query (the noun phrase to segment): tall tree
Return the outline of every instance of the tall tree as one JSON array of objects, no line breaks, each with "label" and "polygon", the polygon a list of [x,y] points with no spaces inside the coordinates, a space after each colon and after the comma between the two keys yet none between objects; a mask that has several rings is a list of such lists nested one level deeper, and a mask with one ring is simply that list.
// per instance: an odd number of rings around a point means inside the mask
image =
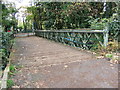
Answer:
[{"label": "tall tree", "polygon": [[15,29],[17,21],[15,17],[15,15],[17,11],[15,8],[14,6],[13,8],[13,3],[8,3],[6,4],[2,3],[2,26],[3,26],[5,31],[6,31],[12,27]]},{"label": "tall tree", "polygon": [[92,19],[101,18],[110,18],[115,11],[115,6],[116,6],[114,2],[108,3],[107,2],[106,6],[107,4],[105,13],[103,10],[104,6],[104,3],[102,2],[38,2],[40,1],[36,2],[34,6],[28,8],[28,11],[31,11],[31,16],[34,22],[36,29],[66,29],[83,28],[88,28],[90,27],[90,23],[88,22],[92,17]]}]

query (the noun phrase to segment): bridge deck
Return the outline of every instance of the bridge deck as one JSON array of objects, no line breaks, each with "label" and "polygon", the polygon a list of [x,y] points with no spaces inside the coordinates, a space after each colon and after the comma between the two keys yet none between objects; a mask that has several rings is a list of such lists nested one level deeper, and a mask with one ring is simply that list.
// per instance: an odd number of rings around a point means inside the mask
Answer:
[{"label": "bridge deck", "polygon": [[117,88],[118,86],[118,74],[117,65],[111,65],[107,60],[101,59],[96,59],[93,54],[90,53],[90,52],[79,50],[76,49],[65,45],[41,38],[39,37],[32,36],[30,37],[26,37],[18,38],[16,39],[16,43],[14,47],[14,57],[12,62],[17,65],[23,66],[18,70],[18,71],[13,78],[15,85],[14,87],[29,88]]}]

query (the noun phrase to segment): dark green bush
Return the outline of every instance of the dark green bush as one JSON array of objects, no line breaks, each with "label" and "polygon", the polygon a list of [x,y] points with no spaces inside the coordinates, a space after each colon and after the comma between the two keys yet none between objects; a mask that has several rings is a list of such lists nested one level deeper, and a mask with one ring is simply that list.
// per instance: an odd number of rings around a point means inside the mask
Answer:
[{"label": "dark green bush", "polygon": [[13,40],[14,36],[12,32],[2,32],[1,34],[2,36],[0,42],[1,43],[0,48],[0,59],[1,57],[0,64],[0,69],[4,70],[4,69],[6,66],[8,62],[8,59],[10,54],[10,50],[12,46],[13,42]]},{"label": "dark green bush", "polygon": [[109,35],[111,40],[118,40],[120,43],[120,21],[113,21],[109,23]]},{"label": "dark green bush", "polygon": [[109,21],[109,19],[103,18],[104,19],[96,18],[98,19],[94,19],[88,22],[90,22],[91,23],[91,27],[89,28],[94,29],[101,30],[105,29],[106,26]]}]

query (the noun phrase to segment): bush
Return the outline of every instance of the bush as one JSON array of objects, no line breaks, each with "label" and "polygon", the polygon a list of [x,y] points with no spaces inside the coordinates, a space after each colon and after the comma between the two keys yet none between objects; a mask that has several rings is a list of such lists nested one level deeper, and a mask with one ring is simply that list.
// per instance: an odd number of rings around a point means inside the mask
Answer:
[{"label": "bush", "polygon": [[11,79],[7,80],[7,88],[12,88],[12,87],[14,84],[13,80],[9,80]]},{"label": "bush", "polygon": [[89,21],[91,24],[90,28],[92,29],[103,30],[106,26],[109,21],[108,19],[104,18],[102,19],[99,18]]},{"label": "bush", "polygon": [[14,72],[15,70],[15,66],[14,65],[10,65],[10,72]]},{"label": "bush", "polygon": [[4,70],[7,64],[10,53],[10,50],[12,46],[13,42],[13,40],[14,36],[12,32],[2,32],[2,35],[0,43],[1,43],[0,50],[0,58],[2,58],[2,60],[0,62],[0,68]]}]

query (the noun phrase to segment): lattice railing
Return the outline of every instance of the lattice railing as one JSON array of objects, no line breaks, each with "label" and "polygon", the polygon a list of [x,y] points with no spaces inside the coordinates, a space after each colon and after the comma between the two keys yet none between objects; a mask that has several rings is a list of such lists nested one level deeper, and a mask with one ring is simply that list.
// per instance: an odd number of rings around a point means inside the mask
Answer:
[{"label": "lattice railing", "polygon": [[50,30],[36,30],[35,33],[36,35],[47,39],[53,40],[57,42],[62,42],[60,43],[71,45],[69,46],[77,47],[85,49],[94,49],[98,47],[99,46],[101,46],[106,47],[108,42],[108,34],[107,30],[58,30],[60,31],[56,30],[57,31],[53,30],[52,31]]}]

